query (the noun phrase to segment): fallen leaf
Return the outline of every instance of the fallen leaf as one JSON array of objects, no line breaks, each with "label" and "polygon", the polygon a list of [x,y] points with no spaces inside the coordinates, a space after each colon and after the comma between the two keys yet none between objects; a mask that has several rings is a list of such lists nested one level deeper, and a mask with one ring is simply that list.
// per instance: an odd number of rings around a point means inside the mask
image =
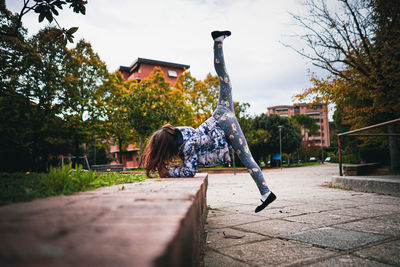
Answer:
[{"label": "fallen leaf", "polygon": [[225,234],[225,232],[223,232],[224,238],[233,239],[239,239],[244,237],[246,235],[241,236],[237,236],[233,235]]}]

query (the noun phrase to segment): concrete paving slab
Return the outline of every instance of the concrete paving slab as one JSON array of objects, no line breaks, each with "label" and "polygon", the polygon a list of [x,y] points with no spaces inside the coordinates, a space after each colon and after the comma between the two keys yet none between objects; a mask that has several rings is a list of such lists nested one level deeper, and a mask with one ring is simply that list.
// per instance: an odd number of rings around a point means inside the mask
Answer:
[{"label": "concrete paving slab", "polygon": [[233,214],[241,213],[244,214],[253,215],[257,216],[258,215],[254,212],[255,206],[256,205],[252,205],[247,204],[243,205],[239,205],[228,207],[223,208],[224,211],[229,212]]},{"label": "concrete paving slab", "polygon": [[329,226],[334,225],[340,223],[353,221],[357,219],[359,219],[355,216],[351,216],[334,214],[332,211],[326,211],[328,212],[313,213],[302,215],[301,215],[290,217],[285,218],[290,221],[303,223],[307,223],[315,225],[322,227],[323,226]]},{"label": "concrete paving slab", "polygon": [[[238,205],[239,204],[227,201],[216,201],[216,204],[210,205],[209,204],[210,208],[215,209],[222,209],[228,207],[234,207]],[[209,203],[213,203],[211,199],[207,196],[207,202]]]},{"label": "concrete paving slab", "polygon": [[376,216],[386,215],[394,213],[394,212],[388,209],[374,209],[373,207],[369,208],[369,204],[368,206],[365,206],[355,207],[331,211],[330,213],[334,215],[345,216],[349,216],[354,217],[359,219],[363,218],[378,217]]},{"label": "concrete paving slab", "polygon": [[394,214],[390,215],[380,216],[379,217],[363,219],[358,221],[340,224],[335,225],[335,228],[352,229],[360,231],[380,234],[393,236],[400,237],[400,214]]},{"label": "concrete paving slab", "polygon": [[204,262],[204,266],[207,267],[249,267],[252,266],[245,263],[246,262],[236,260],[224,255],[218,253],[213,251],[208,251],[205,257]]},{"label": "concrete paving slab", "polygon": [[220,252],[231,257],[248,263],[252,265],[261,266],[280,266],[307,263],[314,260],[335,255],[335,252],[324,249],[314,247],[310,245],[293,241],[287,241],[276,239],[270,240],[237,246],[219,249]]},{"label": "concrete paving slab", "polygon": [[212,218],[213,217],[229,215],[234,214],[231,212],[227,211],[224,209],[225,210],[215,209],[209,208],[208,214],[208,218]]},{"label": "concrete paving slab", "polygon": [[246,232],[231,228],[222,228],[220,229],[208,229],[207,234],[206,245],[214,250],[220,248],[234,246],[252,242],[270,239],[270,238],[254,233]]},{"label": "concrete paving slab", "polygon": [[335,257],[316,263],[307,266],[312,267],[356,267],[360,266],[367,267],[380,267],[393,266],[391,265],[390,265],[374,261],[366,259],[362,259],[358,257],[350,255],[342,255]]},{"label": "concrete paving slab", "polygon": [[353,253],[363,258],[365,258],[375,260],[379,260],[379,261],[398,266],[400,266],[400,240],[396,240],[394,241],[393,241],[378,245],[374,247],[372,247],[366,248],[355,252]]},{"label": "concrete paving slab", "polygon": [[382,235],[362,232],[351,230],[340,229],[327,227],[316,229],[311,230],[283,236],[285,238],[302,242],[308,243],[319,246],[325,248],[331,248],[339,250],[346,250],[353,249],[364,246],[368,244],[384,240],[389,238],[389,236]]},{"label": "concrete paving slab", "polygon": [[247,223],[261,220],[261,218],[256,216],[249,215],[245,216],[238,216],[234,214],[222,216],[215,217],[211,217],[207,219],[207,223],[209,228],[222,228],[234,226],[243,224]]},{"label": "concrete paving slab", "polygon": [[275,220],[265,220],[257,222],[249,223],[234,227],[237,229],[253,232],[268,236],[277,237],[282,235],[286,235],[315,228],[318,228],[315,225],[302,223],[285,221],[287,220],[273,219]]}]

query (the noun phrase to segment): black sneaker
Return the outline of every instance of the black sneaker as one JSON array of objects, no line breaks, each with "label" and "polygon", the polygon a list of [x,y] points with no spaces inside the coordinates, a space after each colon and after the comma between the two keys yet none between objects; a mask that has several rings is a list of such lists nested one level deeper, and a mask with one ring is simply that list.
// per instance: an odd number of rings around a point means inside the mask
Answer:
[{"label": "black sneaker", "polygon": [[256,207],[255,212],[256,213],[257,213],[261,211],[265,208],[276,199],[276,195],[272,192],[271,192],[265,201],[262,201],[261,199],[261,203],[260,205]]},{"label": "black sneaker", "polygon": [[223,36],[227,37],[231,35],[231,32],[229,31],[213,31],[211,34],[213,39],[215,40],[217,38],[221,36]]}]

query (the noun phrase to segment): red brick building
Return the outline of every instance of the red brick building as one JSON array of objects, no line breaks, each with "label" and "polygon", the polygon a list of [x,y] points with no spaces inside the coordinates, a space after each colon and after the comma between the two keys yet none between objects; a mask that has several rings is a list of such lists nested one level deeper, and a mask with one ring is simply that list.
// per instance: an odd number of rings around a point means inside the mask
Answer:
[{"label": "red brick building", "polygon": [[303,141],[305,141],[308,146],[315,146],[328,147],[330,146],[330,142],[328,114],[328,108],[326,104],[319,103],[315,104],[296,104],[292,106],[290,105],[283,105],[268,107],[268,115],[273,114],[277,114],[281,116],[290,117],[296,114],[304,114],[309,116],[314,119],[319,126],[319,131],[315,134],[312,135],[307,132],[302,132],[303,137]]},{"label": "red brick building", "polygon": [[[119,70],[123,76],[125,80],[130,80],[135,79],[139,81],[148,77],[155,67],[160,67],[162,70],[167,81],[174,85],[177,79],[177,77],[191,67],[187,65],[175,63],[156,60],[143,58],[138,58],[129,66],[120,66]],[[122,152],[122,162],[124,169],[135,168],[139,166],[139,149],[130,144],[127,148],[126,151]],[[120,152],[118,146],[114,144],[110,146],[110,152],[116,160],[110,163],[112,164],[119,164],[118,160]]]},{"label": "red brick building", "polygon": [[148,77],[155,67],[161,67],[162,70],[167,81],[168,81],[173,85],[176,81],[177,77],[187,69],[191,67],[188,65],[168,62],[142,58],[137,58],[131,65],[130,67],[120,66],[119,70],[122,74],[125,80],[135,79],[139,81],[143,79]]}]

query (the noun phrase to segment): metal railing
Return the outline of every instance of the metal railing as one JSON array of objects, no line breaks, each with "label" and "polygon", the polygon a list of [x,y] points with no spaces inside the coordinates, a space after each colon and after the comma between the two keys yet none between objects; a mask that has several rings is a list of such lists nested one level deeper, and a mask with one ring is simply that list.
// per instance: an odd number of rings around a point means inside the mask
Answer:
[{"label": "metal railing", "polygon": [[398,122],[400,121],[400,118],[377,124],[362,128],[342,133],[338,134],[338,148],[339,168],[339,172],[340,176],[343,176],[342,164],[341,147],[341,141],[340,141],[342,136],[368,136],[366,137],[373,136],[400,136],[400,133],[391,133],[393,134],[387,133],[379,133],[355,134],[357,133],[379,127],[387,125]]}]

